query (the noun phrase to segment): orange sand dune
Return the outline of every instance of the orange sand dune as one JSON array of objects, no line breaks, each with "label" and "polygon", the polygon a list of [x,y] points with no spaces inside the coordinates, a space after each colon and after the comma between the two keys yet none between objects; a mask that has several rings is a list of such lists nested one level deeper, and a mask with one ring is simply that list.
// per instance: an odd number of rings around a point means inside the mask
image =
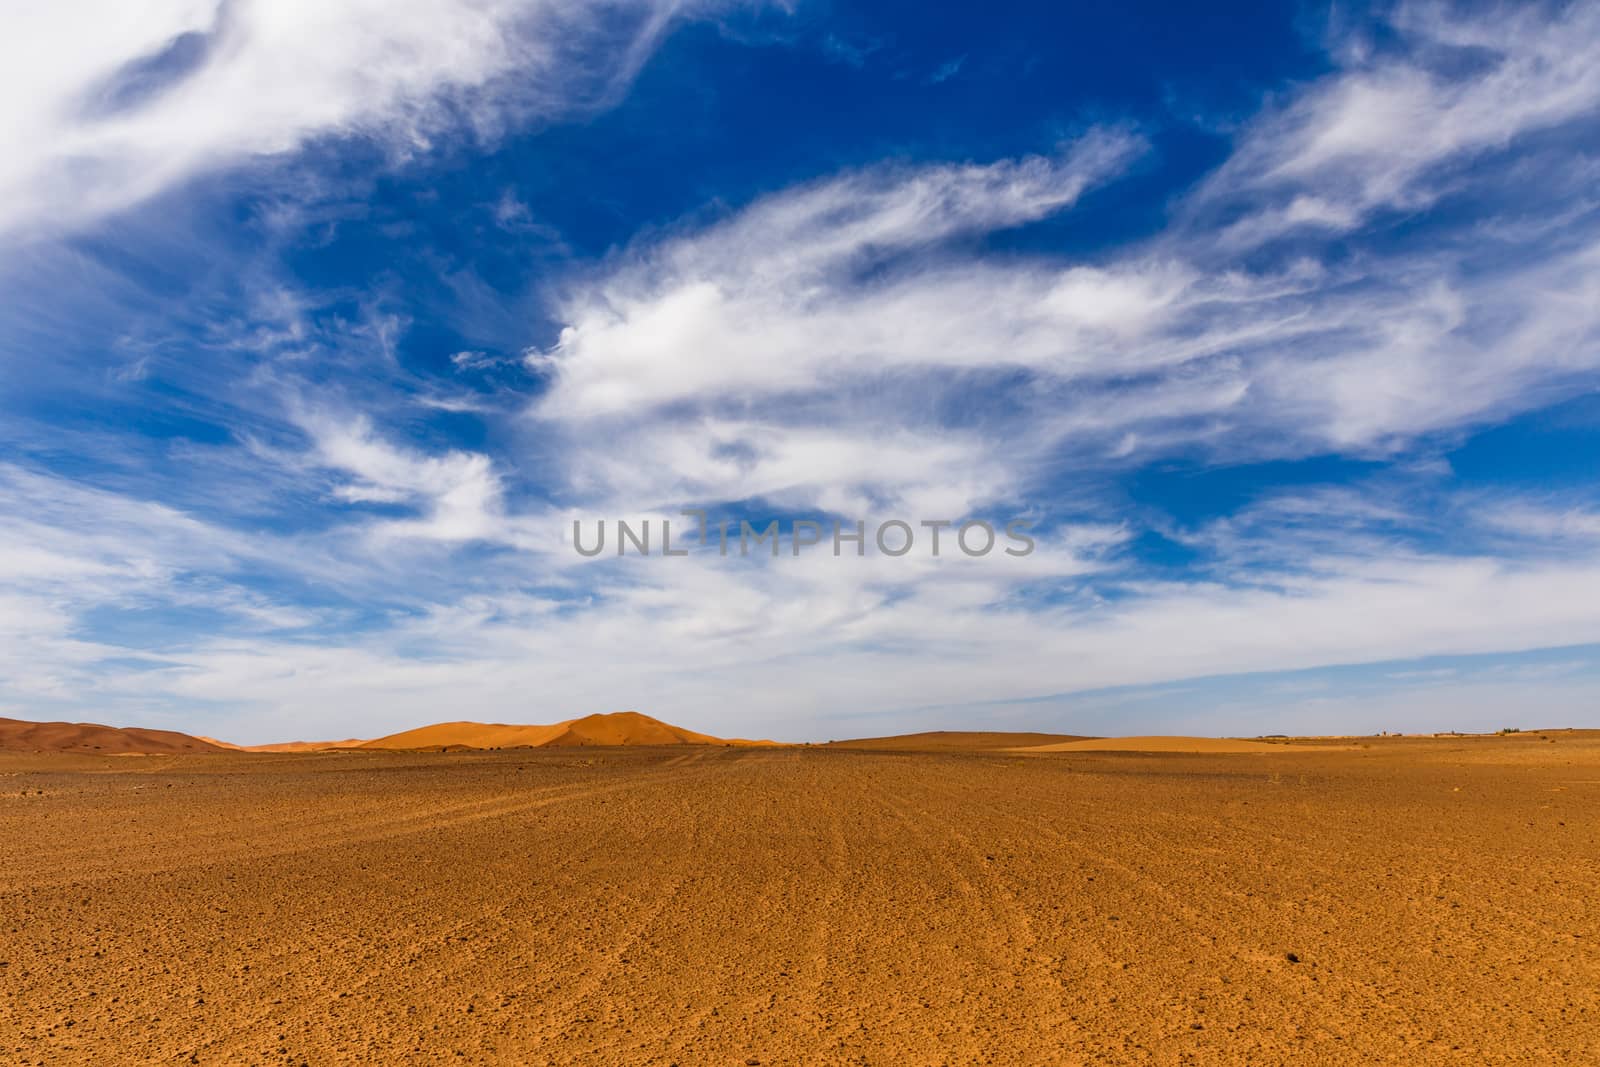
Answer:
[{"label": "orange sand dune", "polygon": [[636,712],[629,711],[607,714],[596,714],[569,721],[561,733],[546,743],[552,746],[621,745],[723,744],[722,739],[676,727]]},{"label": "orange sand dune", "polygon": [[1237,739],[1176,736],[1136,736],[1116,738],[1096,738],[1017,748],[1012,751],[1025,752],[1122,752],[1214,754],[1327,751],[1341,746],[1319,745],[1301,745]]},{"label": "orange sand dune", "polygon": [[297,753],[356,749],[366,745],[366,739],[352,739],[324,742],[308,741],[294,741],[241,747],[241,751],[263,753]]},{"label": "orange sand dune", "polygon": [[250,746],[244,746],[243,751],[265,753],[294,753],[356,749],[362,747],[367,743],[365,739],[353,738],[330,742],[298,741]]},{"label": "orange sand dune", "polygon": [[359,748],[390,750],[440,750],[536,747],[761,744],[765,743],[722,739],[677,727],[633,711],[597,714],[547,725],[489,724],[462,721],[436,724],[398,733],[363,743]]},{"label": "orange sand dune", "polygon": [[238,752],[271,753],[304,753],[358,748],[366,743],[365,739],[348,739],[337,741],[298,741],[253,745],[239,745],[206,736],[199,736],[201,740],[228,750]]},{"label": "orange sand dune", "polygon": [[523,725],[489,724],[466,721],[456,721],[429,725],[367,741],[360,746],[364,749],[411,750],[462,748],[475,749],[542,746],[565,729],[566,724],[544,725]]},{"label": "orange sand dune", "polygon": [[221,752],[224,748],[199,738],[178,732],[138,728],[120,728],[88,723],[36,722],[0,718],[0,751],[64,752],[98,754],[155,754]]},{"label": "orange sand dune", "polygon": [[1002,750],[1087,740],[1081,735],[1071,735],[1024,732],[932,731],[910,734],[862,738],[828,742],[826,747],[874,750],[935,751],[965,751]]}]

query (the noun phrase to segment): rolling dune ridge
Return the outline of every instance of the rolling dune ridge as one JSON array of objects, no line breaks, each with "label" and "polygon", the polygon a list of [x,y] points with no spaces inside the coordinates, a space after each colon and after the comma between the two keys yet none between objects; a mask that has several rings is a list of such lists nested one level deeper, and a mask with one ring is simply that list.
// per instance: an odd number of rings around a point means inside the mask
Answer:
[{"label": "rolling dune ridge", "polygon": [[210,741],[178,732],[129,727],[123,728],[86,723],[50,722],[31,722],[0,717],[0,751],[29,752],[94,753],[106,755],[130,755],[221,752],[225,747]]},{"label": "rolling dune ridge", "polygon": [[633,711],[595,714],[547,725],[515,725],[454,722],[436,724],[364,742],[356,747],[379,750],[461,750],[468,749],[664,745],[762,745],[770,742],[727,740],[681,728]]}]

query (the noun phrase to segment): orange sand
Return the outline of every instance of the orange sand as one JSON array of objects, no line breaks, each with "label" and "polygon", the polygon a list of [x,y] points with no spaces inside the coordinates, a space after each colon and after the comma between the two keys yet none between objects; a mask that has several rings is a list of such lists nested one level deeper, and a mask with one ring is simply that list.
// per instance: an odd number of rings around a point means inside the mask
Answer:
[{"label": "orange sand", "polygon": [[1240,739],[1178,736],[1132,736],[1127,737],[1081,739],[1014,749],[1023,752],[1119,752],[1144,753],[1235,754],[1326,751],[1332,748],[1348,746],[1294,744]]},{"label": "orange sand", "polygon": [[877,751],[817,746],[612,745],[448,754],[379,751],[267,756],[227,752],[120,759],[74,753],[0,753],[0,1063],[703,1065],[1600,1063],[1600,865],[1600,737],[1533,731],[1510,737],[1367,739],[1352,747],[1300,745],[1217,753]]},{"label": "orange sand", "polygon": [[219,745],[179,732],[138,728],[120,728],[88,723],[30,722],[0,717],[0,751],[31,752],[67,752],[121,755],[216,752],[224,751]]}]

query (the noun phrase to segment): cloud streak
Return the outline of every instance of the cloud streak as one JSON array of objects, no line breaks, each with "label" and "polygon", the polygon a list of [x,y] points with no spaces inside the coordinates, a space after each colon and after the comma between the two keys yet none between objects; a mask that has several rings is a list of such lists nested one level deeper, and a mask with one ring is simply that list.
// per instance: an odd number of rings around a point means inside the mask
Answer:
[{"label": "cloud streak", "polygon": [[12,147],[0,164],[0,236],[17,237],[74,228],[153,197],[211,170],[288,155],[327,138],[366,137],[399,156],[429,151],[444,135],[464,130],[483,139],[510,124],[523,125],[613,103],[683,5],[669,0],[429,0],[399,6],[362,0],[155,0],[142,4],[32,5],[8,14],[9,29],[0,53],[0,142]]},{"label": "cloud streak", "polygon": [[[1008,229],[1075,211],[1083,195],[1118,178],[1142,151],[1139,137],[1097,128],[1054,158],[884,167],[835,175],[758,199],[721,222],[634,247],[560,296],[558,343],[530,354],[529,366],[551,382],[531,411],[575,444],[601,434],[607,459],[575,446],[573,482],[653,499],[779,494],[814,502],[911,499],[936,480],[992,488],[948,494],[954,507],[1016,497],[1061,475],[1199,448],[1223,459],[1298,458],[1325,452],[1379,456],[1537,406],[1595,372],[1600,349],[1600,225],[1585,186],[1570,179],[1589,165],[1581,151],[1537,148],[1545,178],[1524,175],[1520,140],[1598,117],[1600,84],[1587,57],[1600,32],[1592,13],[1572,7],[1556,18],[1497,11],[1474,22],[1430,7],[1401,9],[1391,26],[1398,41],[1380,56],[1356,56],[1242,129],[1231,157],[1179,203],[1171,226],[1150,238],[1083,262],[1045,254],[994,256],[984,243]],[[1372,217],[1381,210],[1420,210],[1448,198],[1471,209],[1401,242]],[[871,482],[830,460],[851,450],[869,441],[889,462]],[[897,436],[925,452],[921,471],[893,460]],[[787,441],[809,440],[810,471],[797,470]],[[941,438],[960,443],[966,463],[925,444]]]},{"label": "cloud streak", "polygon": [[[1000,708],[1119,687],[1444,655],[1479,656],[1600,641],[1600,547],[1593,499],[1462,485],[1436,455],[1477,428],[1595,389],[1600,364],[1600,230],[1585,134],[1600,117],[1595,11],[1576,5],[1542,12],[1400,7],[1374,40],[1337,39],[1328,73],[1274,97],[1234,135],[1226,161],[1174,194],[1163,226],[1082,252],[1026,238],[1090,223],[1117,183],[1158,162],[1155,131],[1106,122],[1042,154],[1010,158],[883,161],[818,176],[644,234],[543,280],[549,329],[487,403],[453,392],[506,360],[479,347],[446,347],[437,381],[399,363],[405,317],[373,303],[323,316],[289,284],[216,332],[232,362],[186,370],[186,386],[249,408],[250,424],[210,454],[213,481],[177,491],[127,476],[114,489],[24,465],[0,468],[0,627],[16,639],[0,700],[236,714],[239,740],[367,732],[440,718],[446,706],[506,721],[633,705],[716,732],[816,736],[847,715],[912,729],[929,707]],[[206,171],[352,134],[420,152],[440,133],[558,114],[628,80],[674,7],[427,3],[390,19],[354,2],[292,9],[172,4],[127,47],[89,46],[71,70],[34,72],[48,107],[5,119],[42,146],[0,174],[21,219],[80,226]],[[1023,515],[1039,520],[1039,552],[1022,560],[797,557],[580,560],[560,542],[574,517],[674,519],[682,508],[867,520]],[[1130,503],[1132,475],[1166,463],[1206,468],[1314,457],[1364,462],[1384,474],[1251,496],[1190,519]],[[165,618],[205,612],[156,654],[128,642],[116,614],[136,610]],[[271,72],[297,72],[297,85],[221,120]],[[176,371],[156,353],[110,383],[128,390]],[[278,32],[292,15],[327,29],[308,46]],[[247,487],[256,525],[230,506],[229,479]],[[498,188],[479,214],[507,225],[510,200]],[[1150,537],[1190,558],[1176,566],[1149,559]],[[81,212],[52,202],[57,187],[82,199]]]}]

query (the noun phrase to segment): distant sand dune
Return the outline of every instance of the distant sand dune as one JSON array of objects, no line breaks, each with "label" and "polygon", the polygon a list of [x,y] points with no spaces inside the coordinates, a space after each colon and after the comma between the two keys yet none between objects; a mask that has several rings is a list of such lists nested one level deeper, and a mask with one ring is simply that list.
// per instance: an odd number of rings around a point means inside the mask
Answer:
[{"label": "distant sand dune", "polygon": [[360,748],[366,744],[365,739],[346,739],[332,742],[296,741],[248,746],[237,746],[240,751],[262,753],[297,753],[345,750]]},{"label": "distant sand dune", "polygon": [[364,749],[409,750],[463,748],[534,747],[542,746],[561,733],[566,724],[544,725],[523,725],[489,724],[466,721],[457,721],[434,724],[366,741],[360,747]]},{"label": "distant sand dune", "polygon": [[295,741],[256,745],[240,745],[212,738],[166,731],[59,722],[43,723],[0,718],[0,751],[61,752],[108,755],[201,752],[227,752],[295,754],[352,750],[439,751],[545,747],[704,745],[771,746],[775,742],[720,738],[672,725],[634,711],[590,715],[550,724],[490,724],[465,721],[438,723],[369,740]]},{"label": "distant sand dune", "polygon": [[126,754],[160,754],[220,752],[225,748],[200,738],[177,732],[139,728],[119,728],[87,723],[49,722],[30,722],[0,717],[0,751],[63,752],[111,755]]},{"label": "distant sand dune", "polygon": [[[38,723],[0,718],[0,751],[70,752],[84,754],[137,754],[223,752],[298,754],[334,751],[466,751],[487,749],[699,745],[774,746],[776,742],[721,738],[676,726],[632,710],[590,715],[548,724],[506,724],[457,721],[432,724],[370,740],[294,741],[256,745],[239,745],[213,738],[167,731],[62,722]],[[1030,754],[1084,752],[1231,754],[1325,751],[1354,746],[1329,739],[1256,740],[1178,736],[1146,736],[1106,738],[1031,732],[975,731],[932,731],[910,734],[831,741],[818,747],[875,751],[974,752]]]},{"label": "distant sand dune", "polygon": [[677,727],[634,711],[596,714],[547,725],[488,724],[462,721],[436,724],[394,734],[359,744],[362,749],[401,750],[441,750],[497,748],[654,745],[746,745],[771,744],[737,739],[723,739]]}]

